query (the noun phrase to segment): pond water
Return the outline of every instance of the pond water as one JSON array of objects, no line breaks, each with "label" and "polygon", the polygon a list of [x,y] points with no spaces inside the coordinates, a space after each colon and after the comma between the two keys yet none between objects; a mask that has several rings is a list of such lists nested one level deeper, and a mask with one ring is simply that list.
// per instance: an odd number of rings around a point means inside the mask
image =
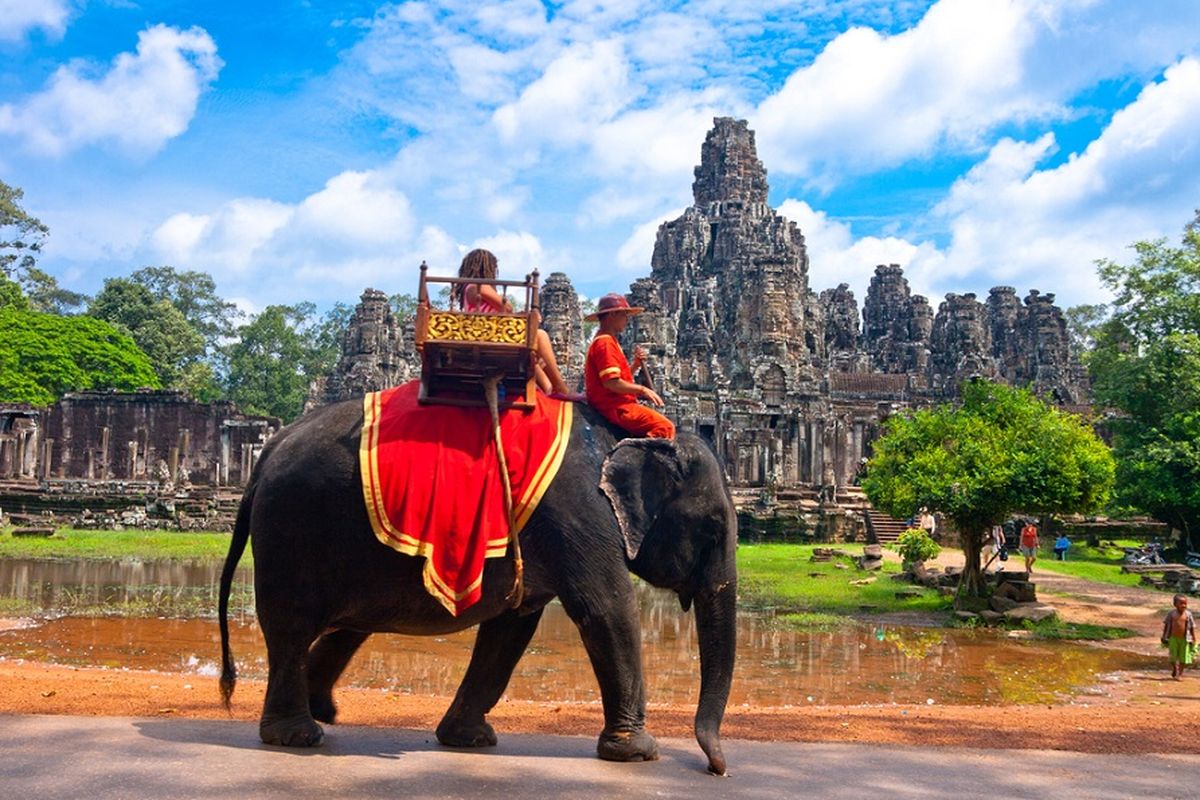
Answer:
[{"label": "pond water", "polygon": [[[835,632],[796,631],[777,624],[769,613],[739,614],[738,661],[730,703],[773,706],[811,704],[916,703],[1002,704],[1051,701],[1095,684],[1100,673],[1158,666],[1151,658],[1076,643],[1021,641],[990,631],[857,624]],[[219,635],[214,613],[220,565],[134,561],[128,562],[0,560],[0,603],[34,605],[41,610],[22,628],[0,632],[0,657],[66,664],[158,670],[216,676],[219,668]],[[351,662],[342,683],[412,694],[453,695],[465,670],[475,634],[470,630],[448,636],[414,637],[390,634],[372,636]],[[698,661],[694,617],[681,612],[673,595],[639,584],[648,701],[694,704],[698,691]],[[510,685],[508,698],[569,702],[599,700],[591,669],[575,628],[556,602],[550,606]],[[252,612],[251,572],[241,569],[231,605],[231,644],[243,678],[266,678],[266,652]]]}]

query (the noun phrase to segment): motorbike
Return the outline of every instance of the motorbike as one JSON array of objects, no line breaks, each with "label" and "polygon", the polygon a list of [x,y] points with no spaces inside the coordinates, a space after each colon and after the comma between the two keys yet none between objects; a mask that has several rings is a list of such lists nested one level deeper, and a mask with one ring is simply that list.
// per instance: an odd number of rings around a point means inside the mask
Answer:
[{"label": "motorbike", "polygon": [[[1124,548],[1125,554],[1123,561],[1127,564],[1144,565],[1156,565],[1168,563],[1164,555],[1164,546],[1158,542],[1151,542],[1139,547],[1129,548]],[[1195,554],[1200,560],[1200,554]]]}]

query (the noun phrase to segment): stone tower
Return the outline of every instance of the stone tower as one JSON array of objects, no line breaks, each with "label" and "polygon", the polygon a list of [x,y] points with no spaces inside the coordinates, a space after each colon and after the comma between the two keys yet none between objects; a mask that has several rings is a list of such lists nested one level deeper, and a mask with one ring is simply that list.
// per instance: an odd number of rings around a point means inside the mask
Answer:
[{"label": "stone tower", "polygon": [[356,397],[402,383],[415,375],[419,368],[414,369],[415,355],[411,347],[406,347],[402,331],[391,309],[387,294],[369,287],[362,294],[342,339],[342,353],[333,371],[322,385],[316,384],[311,388],[307,407],[335,402]]},{"label": "stone tower", "polygon": [[548,277],[540,292],[540,304],[543,321],[542,327],[546,330],[565,380],[571,386],[581,385],[586,344],[583,340],[583,326],[578,295],[564,272],[553,272]]},{"label": "stone tower", "polygon": [[[701,163],[694,169],[693,204],[680,218],[660,226],[651,263],[651,277],[658,290],[664,324],[676,333],[673,362],[665,369],[678,383],[698,388],[726,386],[733,390],[754,393],[766,382],[772,399],[816,386],[825,348],[822,309],[808,286],[808,258],[800,229],[767,206],[767,173],[757,155],[754,135],[744,120],[717,118],[701,149]],[[642,320],[629,334],[637,340]]]}]

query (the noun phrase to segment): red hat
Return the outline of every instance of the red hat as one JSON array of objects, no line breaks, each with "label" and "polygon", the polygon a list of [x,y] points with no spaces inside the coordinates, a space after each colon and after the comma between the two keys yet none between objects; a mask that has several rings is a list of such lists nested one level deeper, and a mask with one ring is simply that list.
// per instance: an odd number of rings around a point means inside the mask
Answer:
[{"label": "red hat", "polygon": [[599,299],[596,311],[586,316],[585,321],[599,321],[600,316],[608,313],[619,312],[624,312],[632,315],[641,313],[644,309],[643,307],[631,307],[624,296],[618,293],[609,293]]}]

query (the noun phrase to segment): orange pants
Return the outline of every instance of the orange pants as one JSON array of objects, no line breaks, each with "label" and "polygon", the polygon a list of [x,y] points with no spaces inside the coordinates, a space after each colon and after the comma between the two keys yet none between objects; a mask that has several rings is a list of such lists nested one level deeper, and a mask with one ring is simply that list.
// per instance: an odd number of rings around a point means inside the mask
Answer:
[{"label": "orange pants", "polygon": [[634,403],[628,403],[601,412],[608,420],[635,436],[653,438],[675,439],[675,425],[662,414],[650,408]]}]

